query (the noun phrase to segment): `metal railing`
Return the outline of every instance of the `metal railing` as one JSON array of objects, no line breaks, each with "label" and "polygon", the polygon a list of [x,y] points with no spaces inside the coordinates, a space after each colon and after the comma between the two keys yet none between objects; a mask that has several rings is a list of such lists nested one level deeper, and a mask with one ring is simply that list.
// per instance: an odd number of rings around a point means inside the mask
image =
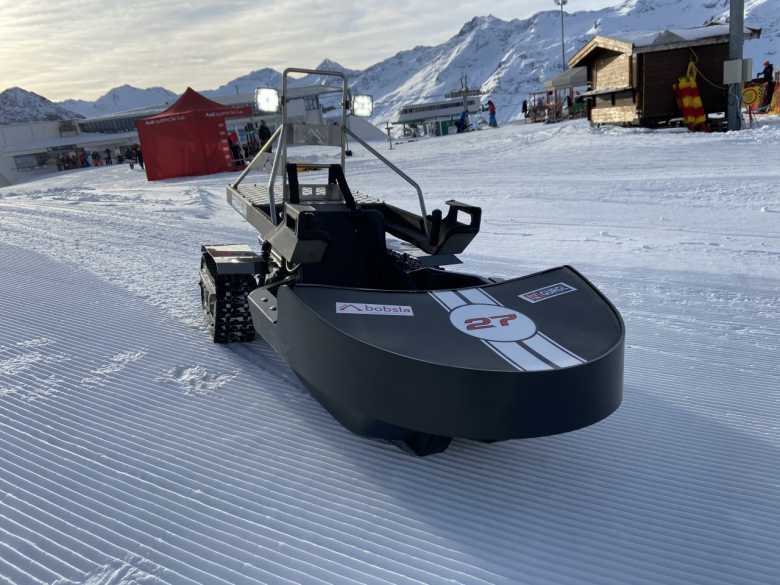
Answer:
[{"label": "metal railing", "polygon": [[413,187],[417,193],[423,220],[423,225],[426,235],[430,237],[430,232],[428,224],[426,220],[427,214],[425,202],[421,187],[405,173],[382,155],[365,141],[347,127],[345,127],[345,131],[355,140],[369,152],[392,170]]},{"label": "metal railing", "polygon": [[[421,212],[424,232],[430,237],[430,229],[427,222],[427,211],[422,189],[415,181],[355,133],[347,127],[347,112],[350,102],[346,76],[341,72],[294,68],[289,68],[284,70],[281,100],[282,114],[282,123],[231,186],[236,191],[241,183],[273,145],[276,140],[278,144],[268,182],[269,210],[272,224],[277,225],[279,221],[275,205],[276,200],[274,188],[277,176],[282,172],[282,201],[286,200],[284,185],[284,175],[286,171],[288,138],[288,102],[295,98],[288,98],[288,78],[290,74],[299,74],[338,77],[342,82],[341,140],[340,154],[342,170],[346,170],[346,137],[349,136],[413,187],[417,193]],[[312,163],[306,166],[317,168],[328,168],[328,164]]]}]

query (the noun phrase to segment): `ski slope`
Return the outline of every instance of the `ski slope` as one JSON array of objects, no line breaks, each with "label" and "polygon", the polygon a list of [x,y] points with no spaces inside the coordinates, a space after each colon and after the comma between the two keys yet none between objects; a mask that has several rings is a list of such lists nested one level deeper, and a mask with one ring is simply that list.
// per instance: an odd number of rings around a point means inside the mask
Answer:
[{"label": "ski slope", "polygon": [[[140,171],[121,166],[76,171],[0,191],[0,585],[389,584],[779,584],[780,515],[780,170],[775,161],[780,144],[780,125],[767,125],[737,134],[691,135],[678,131],[593,130],[581,124],[529,125],[401,144],[384,153],[420,182],[432,206],[452,197],[484,206],[483,231],[463,257],[466,269],[507,277],[570,262],[595,282],[621,310],[627,326],[625,400],[619,411],[597,425],[566,435],[490,445],[458,440],[442,455],[417,460],[388,445],[355,437],[339,426],[309,395],[282,361],[261,340],[247,345],[214,346],[202,327],[196,278],[200,243],[253,243],[255,234],[223,200],[229,175],[148,183]],[[353,187],[414,209],[415,193],[356,148],[347,173]]]}]

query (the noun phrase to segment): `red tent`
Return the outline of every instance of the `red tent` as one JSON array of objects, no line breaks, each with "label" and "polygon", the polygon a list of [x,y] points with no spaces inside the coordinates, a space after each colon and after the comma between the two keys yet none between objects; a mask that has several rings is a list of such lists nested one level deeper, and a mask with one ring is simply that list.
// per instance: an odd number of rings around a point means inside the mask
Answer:
[{"label": "red tent", "polygon": [[253,110],[248,106],[224,106],[206,98],[189,87],[175,103],[163,112],[137,121],[136,126],[138,130],[148,179],[155,180],[186,176],[203,175],[235,170],[236,166],[230,151],[225,119],[251,116]]}]

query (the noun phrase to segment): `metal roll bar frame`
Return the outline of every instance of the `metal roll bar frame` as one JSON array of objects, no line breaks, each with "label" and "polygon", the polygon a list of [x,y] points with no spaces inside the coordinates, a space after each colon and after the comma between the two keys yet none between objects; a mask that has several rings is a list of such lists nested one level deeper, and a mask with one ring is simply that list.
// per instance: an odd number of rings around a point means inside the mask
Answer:
[{"label": "metal roll bar frame", "polygon": [[[342,108],[340,125],[341,131],[341,165],[346,173],[346,135],[350,136],[371,154],[413,187],[417,194],[421,211],[423,228],[426,234],[430,238],[430,228],[427,221],[427,214],[424,196],[420,185],[350,129],[347,124],[347,111],[351,109],[351,93],[348,87],[346,77],[342,72],[299,68],[288,68],[283,71],[282,92],[280,97],[282,117],[282,123],[231,186],[237,190],[239,186],[277,140],[277,146],[268,183],[269,209],[272,224],[276,226],[280,222],[274,207],[276,202],[274,186],[280,168],[283,169],[282,174],[286,173],[288,137],[288,102],[297,98],[288,96],[289,79],[290,74],[298,74],[337,77],[342,82]],[[329,164],[317,163],[306,164],[316,168],[328,168]],[[287,195],[283,185],[282,200],[287,202]]]}]

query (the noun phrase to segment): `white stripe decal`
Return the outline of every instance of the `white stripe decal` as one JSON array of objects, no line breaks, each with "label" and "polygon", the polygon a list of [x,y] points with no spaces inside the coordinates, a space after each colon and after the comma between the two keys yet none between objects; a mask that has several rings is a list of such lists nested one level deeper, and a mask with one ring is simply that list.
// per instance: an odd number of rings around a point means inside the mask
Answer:
[{"label": "white stripe decal", "polygon": [[474,304],[480,304],[497,305],[499,304],[491,297],[479,289],[466,289],[457,291],[470,302]]},{"label": "white stripe decal", "polygon": [[485,343],[488,345],[508,361],[523,370],[528,371],[535,371],[552,370],[551,366],[537,357],[519,344],[515,342],[497,342],[489,341]]},{"label": "white stripe decal", "polygon": [[563,346],[559,343],[553,339],[541,332],[539,333],[542,337],[549,342],[571,356],[575,359],[580,363],[586,363],[587,360],[581,357],[575,353]]},{"label": "white stripe decal", "polygon": [[491,344],[491,342],[482,339],[482,343],[492,351],[499,357],[504,361],[515,368],[520,371],[525,371],[524,368],[510,360]]},{"label": "white stripe decal", "polygon": [[[535,334],[521,342],[511,341],[496,341],[482,340],[485,345],[509,364],[521,371],[543,371],[579,365],[587,362],[538,330]],[[471,304],[480,305],[495,305],[499,307],[504,306],[483,289],[462,289],[455,291],[430,291],[429,293],[438,304],[447,311],[451,313],[460,307]]]},{"label": "white stripe decal", "polygon": [[494,304],[499,306],[503,305],[485,289],[480,289],[481,293],[490,299],[493,305]]},{"label": "white stripe decal", "polygon": [[434,291],[430,293],[433,296],[451,311],[463,305],[468,304],[463,299],[454,292],[450,291]]},{"label": "white stripe decal", "polygon": [[433,299],[438,304],[447,311],[449,312],[449,307],[440,300],[438,299],[436,295],[431,292],[429,294]]},{"label": "white stripe decal", "polygon": [[547,360],[559,367],[567,367],[581,364],[583,362],[553,343],[541,334],[537,334],[528,339],[524,340],[523,343],[535,352]]}]

